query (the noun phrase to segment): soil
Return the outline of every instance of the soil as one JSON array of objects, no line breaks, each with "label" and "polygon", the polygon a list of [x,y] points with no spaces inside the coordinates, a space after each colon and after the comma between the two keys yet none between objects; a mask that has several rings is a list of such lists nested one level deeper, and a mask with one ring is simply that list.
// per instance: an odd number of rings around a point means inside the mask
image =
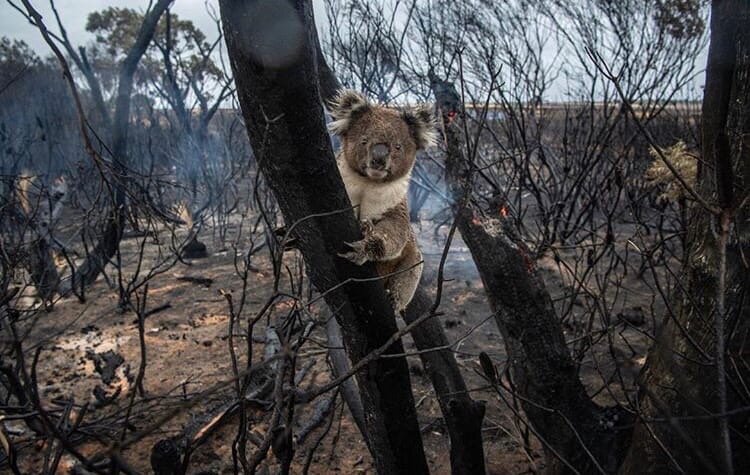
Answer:
[{"label": "soil", "polygon": [[[156,424],[155,430],[124,449],[121,456],[138,473],[151,473],[149,459],[152,446],[160,439],[176,436],[187,426],[201,424],[232,396],[228,304],[222,293],[231,292],[236,305],[243,284],[235,269],[236,257],[241,261],[250,243],[244,238],[225,246],[213,240],[210,229],[204,229],[199,239],[208,246],[208,257],[180,262],[149,280],[146,310],[161,309],[145,319],[146,366],[143,381],[144,397],[138,395],[124,435],[126,441]],[[117,289],[111,286],[118,276],[109,268],[108,279],[101,278],[87,291],[85,303],[73,297],[57,301],[50,312],[40,311],[25,344],[26,355],[33,355],[32,348],[41,348],[37,368],[40,396],[47,410],[61,411],[72,400],[71,421],[86,403],[85,438],[76,441],[81,452],[88,456],[104,449],[113,440],[120,440],[123,422],[141,360],[138,327],[134,313],[120,310]],[[540,446],[504,399],[487,386],[478,363],[479,352],[487,352],[502,373],[506,360],[502,339],[485,299],[482,285],[467,249],[457,237],[447,260],[440,318],[474,398],[486,401],[487,411],[484,423],[484,446],[489,474],[516,474],[537,472],[545,468]],[[613,339],[614,355],[601,339],[581,362],[581,376],[598,402],[607,403],[625,397],[646,353],[651,316],[660,310],[651,306],[652,294],[634,271],[617,286],[629,288],[628,298],[612,298],[613,314],[645,314],[645,326],[623,325],[607,335]],[[370,457],[355,424],[339,399],[335,405],[332,425],[322,443],[313,449],[325,427],[317,428],[296,450],[292,472],[301,474],[307,452],[313,450],[310,473],[374,473]],[[450,474],[449,443],[435,394],[417,356],[408,357],[427,458],[433,474]],[[573,308],[566,321],[566,335],[573,344],[580,340],[582,320],[592,302],[581,296],[571,303],[565,297],[576,282],[551,256],[537,261],[559,309]],[[237,432],[238,418],[234,416],[193,453],[189,473],[233,473],[232,444]],[[273,272],[265,249],[253,256],[242,320],[258,310],[272,292]],[[40,473],[48,442],[35,439],[31,429],[14,420],[4,425],[21,451],[19,465],[24,473]],[[295,369],[309,368],[300,384],[303,389],[329,381],[330,373],[323,348],[311,344],[302,350]],[[121,247],[126,277],[133,274],[141,241],[147,238],[143,273],[160,257],[152,236],[127,238]],[[438,234],[425,220],[419,238],[427,263],[436,267],[445,242],[445,226]],[[268,411],[259,406],[247,409],[252,438],[262,439],[267,427]],[[253,362],[263,359],[266,322],[264,318],[254,331]],[[296,432],[310,420],[315,403],[296,407]],[[246,341],[239,336],[232,339],[241,367],[246,362]],[[223,383],[221,389],[192,406],[184,404],[218,383]],[[75,459],[66,453],[56,473],[73,473]],[[295,250],[284,257],[293,276],[300,266]],[[625,388],[612,374],[616,363],[625,369]],[[270,454],[262,473],[276,473],[276,459]],[[238,235],[238,219],[229,222],[229,237]],[[288,300],[277,303],[274,316],[290,308]],[[326,341],[319,327],[311,335],[314,341]],[[415,349],[409,336],[404,341],[407,351]],[[165,243],[169,237],[165,230],[157,236]],[[247,453],[252,453],[256,447],[250,442]]]}]

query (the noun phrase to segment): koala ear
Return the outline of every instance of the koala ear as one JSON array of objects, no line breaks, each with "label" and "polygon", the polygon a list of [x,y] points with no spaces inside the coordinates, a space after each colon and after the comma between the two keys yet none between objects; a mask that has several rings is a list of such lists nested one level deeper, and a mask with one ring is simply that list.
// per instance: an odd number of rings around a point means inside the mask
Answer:
[{"label": "koala ear", "polygon": [[409,127],[418,149],[424,149],[435,144],[437,140],[436,123],[434,116],[431,109],[428,105],[422,105],[402,111],[402,117]]},{"label": "koala ear", "polygon": [[365,96],[353,90],[342,89],[330,103],[330,114],[334,120],[328,124],[329,130],[333,133],[340,136],[344,135],[350,128],[354,120],[359,116],[371,109],[371,104]]}]

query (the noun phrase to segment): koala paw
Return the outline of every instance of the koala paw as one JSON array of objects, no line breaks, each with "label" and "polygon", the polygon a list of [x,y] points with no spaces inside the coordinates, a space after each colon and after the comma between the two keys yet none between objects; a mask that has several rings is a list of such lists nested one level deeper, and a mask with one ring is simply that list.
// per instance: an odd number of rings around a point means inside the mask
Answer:
[{"label": "koala paw", "polygon": [[354,263],[358,265],[363,265],[368,259],[368,254],[366,246],[366,240],[362,240],[353,242],[345,242],[345,244],[351,248],[351,251],[337,254],[341,257],[345,258]]},{"label": "koala paw", "polygon": [[366,238],[372,233],[374,229],[374,225],[372,221],[372,220],[367,219],[360,221],[360,227],[361,231],[365,238]]}]

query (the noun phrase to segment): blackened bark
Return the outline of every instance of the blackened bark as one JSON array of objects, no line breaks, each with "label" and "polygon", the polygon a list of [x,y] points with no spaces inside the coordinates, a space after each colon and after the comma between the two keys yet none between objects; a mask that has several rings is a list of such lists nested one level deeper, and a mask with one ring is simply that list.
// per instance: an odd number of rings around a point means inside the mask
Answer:
[{"label": "blackened bark", "polygon": [[[435,317],[428,319],[412,330],[411,335],[420,354],[421,361],[434,387],[450,438],[450,451],[451,471],[452,475],[476,475],[485,473],[483,442],[481,429],[485,410],[484,403],[475,401],[471,398],[451,348],[446,347],[449,343],[439,320]],[[426,274],[424,272],[418,288],[404,315],[404,319],[408,325],[431,310],[433,302],[425,290],[428,286]]]},{"label": "blackened bark", "polygon": [[[473,475],[485,473],[482,431],[482,425],[485,409],[484,404],[473,400],[470,396],[463,377],[452,350],[447,348],[448,340],[439,319],[431,318],[411,330],[411,335],[420,353],[420,357],[435,390],[451,441],[450,455],[452,475]],[[326,104],[333,99],[340,86],[339,82],[325,60],[315,30],[313,44],[318,62],[318,76],[321,97]],[[428,284],[427,272],[423,272],[419,286],[403,317],[408,325],[432,309],[432,302],[427,292]],[[362,429],[363,425],[362,406],[352,380],[348,380],[340,390],[358,426]],[[344,374],[349,371],[344,360],[337,351],[330,351],[336,375]],[[326,328],[330,344],[336,345],[341,339],[337,323],[333,319]]]},{"label": "blackened bark", "polygon": [[[59,284],[59,274],[55,265],[50,238],[49,230],[40,226],[33,212],[29,213],[13,203],[13,198],[1,197],[0,202],[4,211],[0,214],[0,224],[4,229],[4,233],[7,240],[3,239],[2,246],[8,249],[16,249],[23,257],[23,264],[26,268],[40,298],[46,306],[50,306]],[[16,185],[12,184],[8,189],[13,190]],[[4,294],[0,288],[0,297]],[[9,282],[3,282],[6,286]]]},{"label": "blackened bark", "polygon": [[[326,325],[326,332],[329,358],[334,378],[337,378],[347,374],[351,371],[351,364],[345,348],[341,328],[336,319],[326,315],[327,320]],[[339,389],[343,399],[349,409],[353,419],[363,437],[367,438],[367,433],[365,421],[364,410],[355,379],[350,378],[343,381]]]},{"label": "blackened bark", "polygon": [[60,280],[53,256],[52,249],[47,238],[47,234],[38,233],[34,240],[30,245],[28,249],[28,268],[30,275],[40,297],[45,305],[51,306],[52,301]]},{"label": "blackened bark", "polygon": [[[621,408],[601,408],[591,401],[578,377],[575,364],[570,355],[550,296],[535,266],[533,257],[512,226],[511,218],[506,220],[498,210],[480,210],[470,201],[472,171],[464,140],[462,116],[451,117],[442,115],[446,144],[446,179],[454,200],[454,211],[458,229],[471,253],[483,283],[487,297],[506,346],[514,389],[521,397],[521,404],[534,430],[543,440],[552,472],[570,472],[571,468],[583,473],[614,472],[625,455],[629,439],[628,418]],[[445,97],[437,87],[434,91],[438,105],[451,103],[455,98]]]},{"label": "blackened bark", "polygon": [[[656,346],[650,351],[641,378],[640,417],[635,428],[631,450],[620,472],[624,474],[686,472],[693,473],[750,473],[750,427],[745,413],[728,416],[730,444],[726,443],[721,425],[722,411],[733,413],[739,408],[747,407],[750,396],[745,385],[750,373],[746,363],[746,340],[750,330],[750,271],[746,257],[749,253],[747,209],[750,157],[748,153],[750,121],[750,3],[742,0],[717,0],[712,2],[710,42],[702,111],[702,156],[699,165],[697,192],[721,211],[718,216],[698,205],[692,207],[686,241],[686,256],[683,268],[682,293],[674,296],[673,313],[667,316]],[[724,331],[727,388],[726,393],[726,408],[722,408],[716,323],[719,318],[725,320]],[[735,225],[725,246],[719,237],[724,223]],[[725,315],[718,315],[720,293],[725,297]],[[726,253],[726,270],[722,287],[721,253]]]},{"label": "blackened bark", "polygon": [[322,97],[332,99],[340,87],[340,85],[322,54],[321,50],[318,47],[319,74],[319,78]]},{"label": "blackened bark", "polygon": [[[329,357],[333,376],[337,378],[350,372],[351,364],[345,351],[341,328],[336,319],[328,317],[326,324],[326,334],[329,347]],[[328,65],[322,52],[316,27],[313,31],[312,45],[315,49],[315,56],[317,61],[318,75],[318,82],[322,101],[327,104],[333,99],[341,86],[338,80]],[[349,378],[341,384],[340,391],[342,397],[363,437],[367,437],[364,418],[364,410],[355,379]],[[315,25],[314,11],[310,10],[310,25]]]},{"label": "blackened bark", "polygon": [[[311,8],[309,1],[273,1],[221,0],[220,6],[225,38],[236,83],[239,100],[251,143],[260,168],[274,193],[286,222],[290,225],[297,223],[294,233],[307,264],[311,281],[321,291],[326,291],[326,301],[341,325],[347,349],[352,360],[356,361],[385,343],[397,330],[394,314],[372,264],[357,266],[336,255],[344,249],[344,242],[362,239],[359,227],[351,211],[329,214],[351,207],[335,163],[328,134],[325,129],[318,85]],[[379,473],[428,473],[410,385],[408,367],[404,358],[387,358],[374,361],[356,375],[365,411],[368,445]],[[386,353],[400,353],[404,349],[398,341]],[[278,45],[292,46],[281,55]]]}]

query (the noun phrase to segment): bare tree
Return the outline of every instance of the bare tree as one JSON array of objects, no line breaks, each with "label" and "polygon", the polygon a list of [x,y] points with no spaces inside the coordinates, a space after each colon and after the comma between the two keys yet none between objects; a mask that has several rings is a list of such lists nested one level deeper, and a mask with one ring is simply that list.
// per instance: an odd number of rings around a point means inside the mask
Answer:
[{"label": "bare tree", "polygon": [[657,345],[650,352],[642,378],[641,410],[633,436],[633,443],[623,466],[624,473],[633,473],[645,463],[655,471],[704,469],[722,473],[741,473],[748,470],[747,427],[743,413],[750,395],[742,383],[748,376],[740,348],[745,344],[748,328],[748,266],[747,261],[748,201],[747,170],[750,163],[746,142],[750,120],[748,76],[750,69],[750,38],[746,26],[750,20],[750,10],[746,2],[712,1],[711,18],[711,36],[702,111],[702,151],[695,191],[710,205],[697,204],[690,209],[691,218],[687,233],[683,279]]},{"label": "bare tree", "polygon": [[[393,312],[372,266],[355,266],[336,256],[344,241],[358,239],[360,232],[349,205],[332,153],[330,141],[324,127],[322,107],[318,90],[315,48],[311,42],[312,16],[310,3],[303,1],[288,3],[225,0],[220,5],[226,40],[242,109],[251,143],[259,165],[275,194],[287,223],[299,222],[294,232],[306,261],[312,282],[326,296],[326,300],[342,327],[347,350],[354,363],[385,344],[389,353],[403,353],[401,342],[389,342],[397,330]],[[373,360],[356,375],[366,415],[367,442],[378,470],[383,473],[428,473],[411,392],[407,365],[402,358]],[[280,34],[264,27],[271,19],[278,25],[281,17],[288,27]],[[290,49],[279,51],[276,46],[271,57],[271,45],[286,45]]]},{"label": "bare tree", "polygon": [[[134,82],[134,77],[138,64],[152,39],[160,17],[170,4],[172,0],[159,0],[146,15],[132,46],[127,52],[119,65],[117,73],[117,90],[114,100],[115,106],[111,117],[106,109],[101,85],[93,72],[83,50],[78,54],[68,39],[67,34],[57,16],[61,34],[60,41],[67,52],[84,74],[101,117],[110,129],[110,144],[108,149],[111,154],[111,207],[98,241],[79,268],[73,272],[69,283],[63,283],[62,293],[76,291],[82,294],[85,286],[92,283],[116,253],[124,230],[127,201],[128,153],[128,133],[130,121],[131,94]],[[41,17],[28,1],[22,0],[29,20],[41,29]],[[47,40],[52,41],[51,36],[45,31]]]},{"label": "bare tree", "polygon": [[[706,87],[703,104],[703,151],[697,187],[694,191],[678,174],[677,179],[696,200],[688,229],[682,279],[643,372],[635,415],[619,407],[600,407],[592,402],[578,379],[549,296],[533,262],[530,252],[504,217],[494,218],[465,198],[455,203],[460,230],[473,254],[511,356],[512,387],[502,385],[492,365],[486,360],[485,369],[488,379],[502,391],[519,394],[528,419],[560,471],[632,473],[703,470],[720,473],[746,470],[745,450],[735,449],[747,442],[741,421],[747,395],[740,382],[747,378],[740,366],[725,363],[745,338],[744,322],[747,264],[738,256],[745,253],[739,217],[747,203],[746,191],[737,170],[743,169],[747,157],[739,143],[747,125],[745,101],[729,99],[747,96],[744,78],[748,65],[747,38],[740,24],[747,19],[747,9],[736,2],[714,2]],[[445,124],[447,147],[446,171],[455,196],[464,196],[478,178],[472,152],[478,149],[458,123]],[[596,55],[595,66],[603,69],[639,130],[653,145],[653,138],[643,124],[649,120],[635,112],[618,74],[601,65],[607,61]],[[629,428],[632,420],[636,421],[634,432]],[[437,94],[438,105],[446,99]]]},{"label": "bare tree", "polygon": [[[58,34],[49,30],[29,2],[11,3],[38,27],[58,59],[40,60],[19,42],[0,40],[0,395],[4,415],[0,430],[0,468],[53,474],[67,464],[91,473],[140,472],[177,475],[210,468],[249,474],[265,470],[306,473],[337,461],[341,436],[359,430],[377,471],[388,473],[440,471],[431,454],[449,442],[451,473],[482,474],[510,455],[548,473],[744,473],[748,466],[747,312],[748,278],[748,79],[750,14],[745,0],[623,0],[406,1],[326,0],[330,25],[320,48],[310,0],[221,0],[224,36],[209,42],[190,24],[163,9],[132,75],[127,104],[118,103],[124,62],[155,11],[112,8],[91,14],[87,27],[97,38],[84,49],[73,47],[55,10]],[[397,322],[373,268],[338,259],[343,242],[360,234],[335,167],[331,141],[324,127],[324,108],[343,83],[393,106],[435,100],[443,141],[420,156],[410,193],[426,270],[402,323]],[[73,388],[57,360],[76,354],[102,372]],[[60,344],[66,337],[96,341],[98,332],[130,338],[120,353]],[[205,229],[221,248],[198,264],[183,251]],[[185,357],[216,369],[210,374],[175,362],[169,342],[197,345]],[[707,74],[702,105],[697,92],[709,10],[712,14]],[[114,155],[115,112],[128,109],[120,152]],[[88,292],[83,303],[55,293],[66,267],[73,270],[62,291]],[[96,220],[117,239],[109,256]],[[94,284],[82,281],[85,269],[104,277]],[[227,44],[233,76],[217,51]],[[222,460],[206,463],[207,449],[223,453]],[[200,156],[200,170],[179,166]],[[221,109],[228,101],[241,111]]]}]

